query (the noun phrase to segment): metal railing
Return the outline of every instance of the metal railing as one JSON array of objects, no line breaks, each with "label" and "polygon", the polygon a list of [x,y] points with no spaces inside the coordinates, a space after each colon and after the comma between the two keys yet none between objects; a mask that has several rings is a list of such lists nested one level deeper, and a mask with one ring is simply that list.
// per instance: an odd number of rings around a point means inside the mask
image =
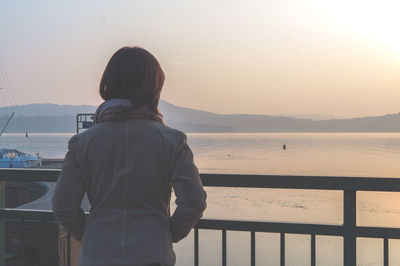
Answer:
[{"label": "metal railing", "polygon": [[[41,265],[45,266],[49,264],[46,256],[47,250],[47,232],[49,223],[57,223],[51,210],[18,209],[10,208],[6,208],[6,182],[56,182],[59,174],[60,170],[36,169],[0,169],[0,266],[5,266],[8,259],[18,258],[20,263],[17,265],[30,265],[26,260],[25,247],[25,226],[27,222],[40,221],[42,224],[42,230],[41,234],[43,235],[41,244]],[[5,246],[6,242],[5,220],[16,220],[20,222],[19,230],[20,242],[20,248],[10,254],[5,253],[6,248]],[[71,258],[70,245],[67,245],[67,265],[71,266]],[[67,234],[68,244],[70,244],[71,235]]]},{"label": "metal railing", "polygon": [[82,131],[80,130],[85,130],[93,126],[93,118],[94,114],[92,113],[80,113],[82,114],[77,114],[76,119],[76,133],[78,134]]},{"label": "metal railing", "polygon": [[[383,255],[385,266],[389,263],[388,239],[400,239],[400,228],[374,227],[357,226],[356,219],[356,191],[375,191],[400,192],[400,179],[394,178],[333,177],[317,176],[288,176],[254,175],[208,174],[201,174],[204,186],[217,187],[266,188],[293,189],[329,190],[343,191],[343,225],[266,222],[201,219],[194,229],[194,265],[199,266],[199,229],[222,230],[222,265],[227,266],[227,240],[226,235],[227,231],[250,231],[251,265],[256,265],[255,238],[255,232],[271,232],[280,233],[280,264],[285,266],[285,234],[291,233],[298,234],[311,234],[311,265],[316,266],[316,244],[315,239],[316,235],[339,236],[343,237],[343,266],[356,266],[356,237],[380,238],[384,240]],[[5,186],[6,182],[22,181],[27,182],[56,182],[60,170],[14,169],[0,169],[0,236],[5,236],[4,227],[5,219],[38,220],[44,223],[55,220],[51,211],[13,209],[5,208]],[[5,266],[5,237],[0,237],[0,266]],[[68,247],[68,265],[70,265],[70,247]]]}]

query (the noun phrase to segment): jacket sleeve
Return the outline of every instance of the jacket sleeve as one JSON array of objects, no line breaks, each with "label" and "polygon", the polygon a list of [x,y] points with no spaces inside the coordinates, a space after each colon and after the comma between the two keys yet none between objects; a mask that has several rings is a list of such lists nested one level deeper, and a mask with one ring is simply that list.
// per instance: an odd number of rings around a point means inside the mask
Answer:
[{"label": "jacket sleeve", "polygon": [[86,218],[84,212],[81,207],[81,202],[86,191],[81,172],[76,156],[75,146],[77,139],[76,135],[69,140],[68,149],[58,180],[52,200],[53,211],[55,217],[73,237],[80,241],[85,227]]},{"label": "jacket sleeve", "polygon": [[195,166],[192,152],[187,144],[186,138],[185,134],[177,148],[174,166],[172,172],[171,180],[173,189],[176,196],[176,203],[177,207],[171,218],[170,223],[173,243],[175,243],[187,236],[190,231],[196,224],[202,216],[203,212],[206,207],[206,192],[204,191],[197,167]]}]

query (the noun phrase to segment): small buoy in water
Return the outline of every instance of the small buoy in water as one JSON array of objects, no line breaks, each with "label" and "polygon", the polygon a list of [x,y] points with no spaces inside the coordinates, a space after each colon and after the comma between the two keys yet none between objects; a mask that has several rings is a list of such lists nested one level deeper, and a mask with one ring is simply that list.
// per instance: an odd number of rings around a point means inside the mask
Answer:
[{"label": "small buoy in water", "polygon": [[26,130],[26,135],[25,135],[27,139],[28,137],[28,132]]},{"label": "small buoy in water", "polygon": [[283,150],[286,150],[286,144],[283,145]]}]

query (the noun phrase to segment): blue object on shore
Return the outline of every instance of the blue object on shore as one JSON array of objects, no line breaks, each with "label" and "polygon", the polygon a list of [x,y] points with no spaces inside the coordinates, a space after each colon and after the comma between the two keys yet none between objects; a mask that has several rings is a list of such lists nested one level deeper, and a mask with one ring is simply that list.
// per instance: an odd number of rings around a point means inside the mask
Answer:
[{"label": "blue object on shore", "polygon": [[34,156],[32,156],[28,154],[26,154],[15,149],[0,149],[0,168],[21,168],[34,167],[41,166],[42,164],[42,159],[38,156],[40,155]]}]

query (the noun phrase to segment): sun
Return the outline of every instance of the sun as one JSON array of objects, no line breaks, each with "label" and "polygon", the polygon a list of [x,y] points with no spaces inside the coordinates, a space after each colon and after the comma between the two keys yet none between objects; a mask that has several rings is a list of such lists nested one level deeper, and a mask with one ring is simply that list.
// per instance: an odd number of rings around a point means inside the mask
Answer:
[{"label": "sun", "polygon": [[400,26],[400,17],[399,13],[400,7],[400,1],[396,0],[337,0],[331,2],[325,1],[324,8],[326,13],[334,23],[344,31],[348,32],[354,36],[358,37],[365,41],[365,45],[370,45],[386,53],[388,53],[400,63],[400,36],[399,32]]}]

